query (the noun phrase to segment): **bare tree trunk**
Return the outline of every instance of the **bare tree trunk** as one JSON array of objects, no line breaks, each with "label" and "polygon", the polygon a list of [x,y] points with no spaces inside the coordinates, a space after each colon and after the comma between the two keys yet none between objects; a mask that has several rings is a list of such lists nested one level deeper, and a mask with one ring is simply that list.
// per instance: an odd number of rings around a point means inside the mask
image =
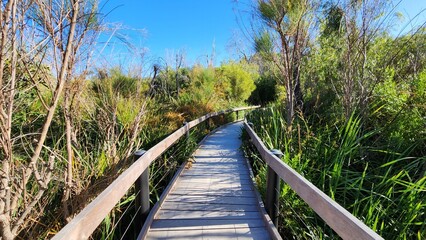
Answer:
[{"label": "bare tree trunk", "polygon": [[286,93],[286,98],[287,96],[286,103],[287,119],[286,117],[287,122],[288,130],[291,130],[291,126],[293,121],[294,113],[294,96],[293,83],[291,80],[287,80]]},{"label": "bare tree trunk", "polygon": [[[73,47],[72,44],[74,40],[77,19],[79,8],[79,0],[74,0],[73,4],[72,19],[69,32],[68,37],[67,43],[64,56],[59,75],[58,83],[54,92],[53,98],[43,125],[41,133],[38,142],[37,146],[33,155],[30,163],[34,169],[33,168],[34,172],[36,167],[36,163],[38,160],[42,149],[47,136],[47,133],[50,127],[60,97],[62,93],[63,88],[65,84],[66,77],[69,66],[70,58],[73,51]],[[27,176],[29,176],[32,170],[28,170]],[[44,5],[41,1],[40,5]]]},{"label": "bare tree trunk", "polygon": [[302,18],[299,18],[297,22],[297,29],[294,38],[293,50],[292,55],[292,63],[291,61],[292,69],[292,81],[294,81],[294,87],[295,107],[298,112],[303,113],[303,95],[301,87],[300,78],[301,62],[302,56],[302,52],[304,48],[307,44],[305,40],[306,40],[305,32],[302,27],[303,23],[302,22]]},{"label": "bare tree trunk", "polygon": [[291,55],[290,51],[289,42],[286,36],[286,34],[281,28],[281,21],[277,25],[277,31],[280,36],[281,44],[281,61],[277,62],[278,65],[284,65],[281,69],[282,74],[284,79],[284,83],[286,87],[286,119],[287,123],[288,131],[291,131],[291,126],[293,121],[294,113],[294,91],[291,70],[292,69],[291,62]]},{"label": "bare tree trunk", "polygon": [[14,236],[11,230],[10,219],[7,215],[3,214],[0,214],[0,228],[1,236],[3,240],[13,240],[14,238]]},{"label": "bare tree trunk", "polygon": [[365,72],[367,68],[367,48],[368,42],[367,38],[368,33],[367,6],[366,0],[361,3],[362,5],[362,16],[361,39],[361,47],[360,45],[361,57],[362,65],[360,75],[358,78],[358,85],[360,89],[360,96],[359,103],[358,103],[361,113],[365,120],[366,120],[367,113],[368,95],[368,89]]},{"label": "bare tree trunk", "polygon": [[72,138],[72,128],[70,107],[70,95],[69,91],[65,91],[64,108],[64,117],[66,129],[66,138],[67,160],[67,169],[65,177],[65,188],[62,199],[63,208],[64,216],[67,219],[70,214],[67,201],[71,196],[71,192],[73,180],[73,161]]},{"label": "bare tree trunk", "polygon": [[300,78],[300,59],[298,56],[297,59],[294,60],[293,69],[293,74],[294,88],[295,102],[295,106],[298,112],[303,113],[303,95],[301,87]]},{"label": "bare tree trunk", "polygon": [[[1,160],[2,164],[0,199],[0,223],[1,237],[6,240],[13,239],[14,236],[11,230],[11,196],[12,192],[11,183],[11,170],[13,169],[12,162],[12,143],[11,134],[12,122],[13,102],[15,93],[16,75],[17,56],[16,35],[17,28],[16,15],[16,1],[10,0],[6,5],[5,12],[0,12],[1,24],[0,60],[0,131],[1,135],[0,140],[3,149],[4,159]],[[12,26],[11,41],[12,60],[10,64],[11,73],[9,82],[4,82],[4,69],[7,56],[7,40],[9,37],[9,28],[10,22]]]},{"label": "bare tree trunk", "polygon": [[354,44],[353,40],[354,28],[352,21],[349,16],[345,16],[346,30],[347,31],[345,40],[346,42],[345,65],[345,69],[343,79],[344,79],[343,92],[343,105],[346,119],[350,117],[352,111],[353,99],[353,92],[354,88],[353,79],[353,67],[354,69],[353,62],[353,50]]}]

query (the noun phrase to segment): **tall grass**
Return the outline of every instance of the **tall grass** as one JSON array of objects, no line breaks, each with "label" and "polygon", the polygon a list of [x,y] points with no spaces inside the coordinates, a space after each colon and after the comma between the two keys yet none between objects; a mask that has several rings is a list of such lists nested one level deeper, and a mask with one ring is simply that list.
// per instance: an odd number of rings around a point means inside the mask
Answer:
[{"label": "tall grass", "polygon": [[[249,122],[253,122],[257,133],[269,148],[280,148],[285,154],[283,160],[332,198],[386,239],[426,239],[425,211],[426,203],[426,177],[423,168],[426,163],[426,156],[416,156],[415,145],[405,149],[385,147],[399,145],[394,142],[387,144],[383,142],[379,145],[375,141],[379,136],[382,129],[371,131],[364,130],[362,119],[354,115],[345,121],[337,119],[329,123],[319,126],[299,117],[295,121],[292,133],[287,132],[286,124],[283,111],[278,108],[272,108],[253,112],[247,116]],[[281,206],[279,231],[284,235],[290,235],[294,239],[304,239],[337,238],[337,236],[286,184],[284,184],[280,200]],[[253,157],[254,161],[257,167],[257,180],[259,186],[264,186],[266,181],[265,166],[257,157]],[[255,154],[248,149],[248,154]]]}]

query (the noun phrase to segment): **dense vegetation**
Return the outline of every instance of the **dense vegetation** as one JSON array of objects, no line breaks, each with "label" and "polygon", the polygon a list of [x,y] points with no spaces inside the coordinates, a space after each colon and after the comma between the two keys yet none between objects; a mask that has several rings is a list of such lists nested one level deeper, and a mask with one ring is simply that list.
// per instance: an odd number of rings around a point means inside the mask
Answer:
[{"label": "dense vegetation", "polygon": [[[96,1],[26,1],[1,1],[0,68],[0,239],[48,237],[53,235],[133,162],[132,153],[139,148],[148,149],[187,121],[209,112],[247,104],[259,104],[270,107],[254,112],[247,117],[255,125],[255,129],[269,147],[281,149],[286,154],[282,159],[386,239],[425,239],[426,145],[426,30],[421,27],[402,35],[391,34],[383,24],[391,19],[384,0],[352,1],[307,1],[261,0],[253,2],[253,51],[247,52],[238,60],[223,63],[219,66],[185,66],[180,55],[173,64],[154,64],[150,70],[142,75],[125,68],[107,68],[93,64],[92,54],[98,35],[104,28]],[[335,238],[335,234],[284,184],[281,197],[280,232],[289,238],[302,239]],[[217,125],[232,119],[232,115],[215,119],[195,129],[190,139],[183,139],[151,166],[152,203],[157,200],[168,181],[182,161],[190,155],[198,140]],[[110,239],[122,234],[135,211],[132,204],[135,195],[132,188],[106,219],[95,234],[95,238]],[[253,158],[259,189],[264,192],[265,166],[247,143],[247,154]]]},{"label": "dense vegetation", "polygon": [[[260,15],[265,30],[255,40],[256,55],[272,66],[259,79],[267,79],[270,75],[287,76],[280,84],[278,80],[275,89],[284,99],[270,102],[269,107],[249,114],[247,120],[254,123],[255,130],[271,149],[281,149],[284,154],[283,160],[378,233],[386,239],[424,239],[426,228],[425,216],[426,202],[426,130],[426,94],[426,28],[419,27],[407,34],[394,37],[382,26],[388,13],[385,8],[386,1],[341,1],[325,4],[322,9],[324,18],[320,20],[316,36],[308,36],[314,6],[312,1],[296,1],[299,5],[291,5],[288,1],[259,1],[255,11]],[[336,234],[285,184],[281,192],[281,206],[279,230],[283,236],[296,239],[308,239],[337,238]],[[253,159],[258,185],[264,193],[266,180],[266,166],[247,141],[246,152]],[[266,84],[262,82],[258,91],[262,91]],[[280,87],[284,84],[284,92],[280,94]],[[288,88],[292,88],[293,92],[289,94]],[[263,103],[254,97],[255,102]]]}]

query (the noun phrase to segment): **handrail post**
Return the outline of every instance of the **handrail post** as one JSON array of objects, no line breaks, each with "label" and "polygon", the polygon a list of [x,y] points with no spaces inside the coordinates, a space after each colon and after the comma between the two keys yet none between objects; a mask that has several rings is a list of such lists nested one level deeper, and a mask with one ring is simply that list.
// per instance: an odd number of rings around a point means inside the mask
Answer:
[{"label": "handrail post", "polygon": [[204,126],[207,131],[209,130],[209,125],[210,117],[208,117],[204,122]]},{"label": "handrail post", "polygon": [[[139,230],[142,229],[143,224],[150,211],[150,203],[149,176],[149,166],[140,176],[136,181],[135,184],[135,190],[136,196],[135,202],[136,210],[137,212],[139,208],[139,220],[135,222],[137,222]],[[142,149],[141,150],[137,150],[134,154],[134,161],[137,161],[142,155],[146,153],[146,151]]]},{"label": "handrail post", "polygon": [[236,119],[238,122],[239,118],[239,111],[237,109],[236,114]]},{"label": "handrail post", "polygon": [[190,136],[189,128],[188,123],[189,122],[184,121],[183,124],[184,128],[185,126],[186,136],[187,141],[188,140]]},{"label": "handrail post", "polygon": [[[279,200],[280,192],[281,189],[280,186],[280,178],[270,166],[268,164],[267,176],[267,180],[266,199],[265,204],[266,210],[275,226],[278,226]],[[279,158],[280,158],[284,155],[283,154],[280,150],[274,149],[270,152]]]}]

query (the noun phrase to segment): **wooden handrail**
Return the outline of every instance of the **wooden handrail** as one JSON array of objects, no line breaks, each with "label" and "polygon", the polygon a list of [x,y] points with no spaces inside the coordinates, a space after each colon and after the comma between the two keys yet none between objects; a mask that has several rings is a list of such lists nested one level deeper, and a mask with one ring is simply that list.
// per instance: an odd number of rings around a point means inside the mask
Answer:
[{"label": "wooden handrail", "polygon": [[350,213],[319,189],[273,154],[266,147],[264,144],[247,122],[244,122],[244,126],[256,148],[267,165],[272,168],[279,177],[285,182],[313,209],[338,235],[344,239],[383,239],[383,238]]},{"label": "wooden handrail", "polygon": [[52,239],[87,239],[119,201],[127,192],[141,174],[148,168],[150,164],[176,142],[192,128],[212,117],[227,113],[257,108],[260,106],[256,106],[252,107],[246,107],[230,109],[225,111],[210,113],[192,121],[177,130],[160,142],[146,152],[115,180],[99,195],[64,227]]}]

